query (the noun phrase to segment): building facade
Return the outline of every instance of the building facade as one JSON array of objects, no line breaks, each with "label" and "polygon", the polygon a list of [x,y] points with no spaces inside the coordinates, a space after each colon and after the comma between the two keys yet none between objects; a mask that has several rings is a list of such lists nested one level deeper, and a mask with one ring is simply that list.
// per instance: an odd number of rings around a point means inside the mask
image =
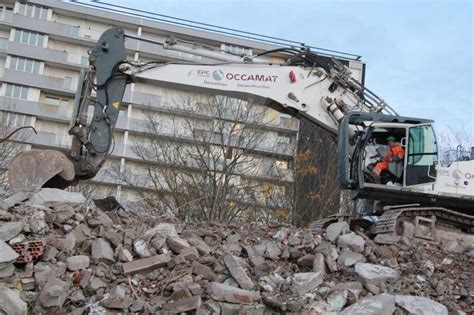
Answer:
[{"label": "building facade", "polygon": [[[0,110],[4,111],[10,126],[32,125],[39,133],[21,140],[30,148],[67,148],[72,142],[67,132],[73,108],[73,101],[81,69],[88,65],[88,52],[102,33],[110,27],[122,27],[126,33],[163,42],[170,37],[177,38],[190,47],[197,45],[234,53],[254,54],[281,47],[271,43],[192,28],[97,8],[58,1],[16,1],[2,0],[0,4]],[[114,147],[111,156],[99,174],[92,181],[95,196],[114,194],[121,200],[139,200],[141,196],[134,184],[119,179],[111,174],[111,170],[127,171],[137,178],[146,177],[148,165],[137,153],[134,147],[144,139],[151,136],[178,143],[193,141],[186,132],[188,119],[212,123],[212,115],[198,115],[187,107],[190,103],[182,100],[193,99],[190,106],[194,109],[203,102],[204,95],[134,82],[127,87],[114,136]],[[245,180],[262,182],[258,189],[263,196],[270,189],[285,195],[284,183],[291,183],[294,179],[290,165],[296,154],[299,130],[299,119],[259,104],[252,104],[263,115],[262,123],[254,122],[253,129],[263,135],[262,140],[248,152],[256,169]],[[211,57],[180,51],[165,49],[161,46],[129,39],[126,43],[128,60],[152,61],[159,60],[205,63],[218,61]],[[340,57],[353,71],[353,75],[359,80],[363,80],[364,64],[358,60]],[[151,116],[160,118],[160,126],[152,136],[144,127]],[[237,100],[219,99],[231,106],[248,106],[250,102],[243,103]],[[275,62],[284,61],[283,56],[274,54],[269,57]],[[141,185],[144,190],[147,185],[144,180]]]}]

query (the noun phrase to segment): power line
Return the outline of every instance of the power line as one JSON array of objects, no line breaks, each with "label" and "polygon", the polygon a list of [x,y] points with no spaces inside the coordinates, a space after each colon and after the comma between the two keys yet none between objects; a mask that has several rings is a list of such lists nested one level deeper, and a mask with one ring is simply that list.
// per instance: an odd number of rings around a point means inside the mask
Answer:
[{"label": "power line", "polygon": [[[358,60],[362,57],[362,56],[354,54],[312,46],[308,46],[303,43],[295,41],[239,30],[195,21],[146,11],[108,3],[97,0],[92,0],[93,3],[88,3],[75,0],[70,0],[72,3],[104,10],[127,15],[134,17],[138,17],[161,22],[207,31],[227,35],[278,45],[285,46],[294,46],[295,44],[301,47],[307,47],[326,55]],[[105,5],[105,7],[100,5]]]}]

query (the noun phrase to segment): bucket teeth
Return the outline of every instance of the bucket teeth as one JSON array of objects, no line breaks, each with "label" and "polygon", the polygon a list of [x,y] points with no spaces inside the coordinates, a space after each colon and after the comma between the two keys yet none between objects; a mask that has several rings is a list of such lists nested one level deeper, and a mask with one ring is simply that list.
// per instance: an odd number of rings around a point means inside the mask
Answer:
[{"label": "bucket teeth", "polygon": [[36,190],[43,187],[58,188],[63,189],[69,186],[74,181],[75,173],[73,163],[62,152],[53,150],[33,150],[21,152],[15,156],[10,165],[8,172],[9,184],[11,190]]}]

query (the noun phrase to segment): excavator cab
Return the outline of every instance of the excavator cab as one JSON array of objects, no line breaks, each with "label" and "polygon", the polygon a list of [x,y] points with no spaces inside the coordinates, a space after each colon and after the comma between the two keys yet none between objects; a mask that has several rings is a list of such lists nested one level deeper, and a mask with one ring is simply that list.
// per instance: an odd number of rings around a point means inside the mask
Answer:
[{"label": "excavator cab", "polygon": [[[384,115],[376,113],[361,113],[349,113],[342,121],[339,130],[339,149],[338,166],[341,186],[346,189],[350,189],[356,192],[357,197],[380,200],[382,194],[384,200],[409,201],[415,201],[408,197],[412,192],[422,190],[427,186],[432,186],[436,180],[436,167],[438,159],[437,143],[433,128],[429,120],[405,117]],[[390,154],[391,159],[386,158],[395,146],[399,155]],[[391,149],[387,140],[391,140]]]}]

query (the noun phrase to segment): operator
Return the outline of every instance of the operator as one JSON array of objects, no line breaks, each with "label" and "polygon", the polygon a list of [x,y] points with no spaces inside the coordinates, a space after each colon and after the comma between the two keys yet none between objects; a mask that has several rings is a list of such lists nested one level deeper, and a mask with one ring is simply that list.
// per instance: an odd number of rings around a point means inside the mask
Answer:
[{"label": "operator", "polygon": [[404,150],[398,142],[396,142],[396,138],[394,136],[390,136],[386,139],[388,142],[389,150],[385,156],[384,155],[383,161],[378,162],[375,166],[373,171],[374,171],[376,175],[380,177],[382,171],[387,170],[389,165],[389,162],[396,162],[404,158]]}]

